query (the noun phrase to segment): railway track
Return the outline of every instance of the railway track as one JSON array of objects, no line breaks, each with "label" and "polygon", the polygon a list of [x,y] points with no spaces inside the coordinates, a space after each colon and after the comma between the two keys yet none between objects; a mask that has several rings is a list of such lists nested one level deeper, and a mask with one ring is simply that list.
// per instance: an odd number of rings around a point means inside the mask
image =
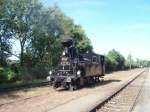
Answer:
[{"label": "railway track", "polygon": [[136,103],[137,98],[139,95],[141,91],[146,75],[148,71],[148,69],[145,70],[145,71],[141,73],[136,77],[134,78],[121,88],[109,97],[109,98],[102,102],[89,112],[132,112],[133,109]]},{"label": "railway track", "polygon": [[[6,94],[4,93],[15,91],[29,89],[35,87],[40,87],[44,86],[49,85],[49,82],[45,81],[43,82],[32,84],[28,84],[16,86],[8,87],[0,88],[0,95],[2,94]],[[0,107],[4,105],[12,104],[19,101],[23,101],[24,99],[24,101],[32,98],[42,96],[40,95],[35,95],[37,96],[33,96],[19,99],[14,101],[10,101],[5,103],[0,103]]]}]

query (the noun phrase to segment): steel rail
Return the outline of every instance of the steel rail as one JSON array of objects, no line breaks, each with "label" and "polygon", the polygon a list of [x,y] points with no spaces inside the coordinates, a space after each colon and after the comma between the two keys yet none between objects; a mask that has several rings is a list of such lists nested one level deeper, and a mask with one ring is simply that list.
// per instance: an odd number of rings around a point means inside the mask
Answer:
[{"label": "steel rail", "polygon": [[[113,91],[110,95],[103,99],[103,101],[101,101],[94,106],[91,110],[88,111],[91,112],[95,112],[105,104],[118,94],[123,90],[131,83],[140,76],[147,70],[145,69],[141,71],[136,75],[136,76],[131,78],[129,81],[127,81],[120,86],[117,90]],[[131,112],[133,108],[132,106],[129,110],[131,111],[129,112]],[[138,97],[138,96],[139,95],[135,96]],[[132,105],[133,106],[134,106],[134,104]],[[135,103],[135,101],[133,102]],[[141,88],[140,89],[141,91]]]}]

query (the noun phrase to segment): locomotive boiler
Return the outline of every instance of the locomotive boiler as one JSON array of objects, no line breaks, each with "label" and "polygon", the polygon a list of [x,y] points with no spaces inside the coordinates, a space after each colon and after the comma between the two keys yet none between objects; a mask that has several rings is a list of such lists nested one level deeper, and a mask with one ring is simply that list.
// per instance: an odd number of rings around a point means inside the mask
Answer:
[{"label": "locomotive boiler", "polygon": [[63,47],[63,51],[59,62],[57,66],[58,67],[53,70],[51,70],[49,71],[49,75],[47,78],[48,82],[49,80],[50,82],[54,88],[62,87],[66,88],[70,90],[75,90],[80,87],[88,83],[92,83],[100,81],[100,79],[102,79],[105,73],[105,60],[103,55],[100,55],[92,52],[88,52],[83,54],[79,53],[77,49],[74,47],[72,39],[64,39],[62,42]]}]

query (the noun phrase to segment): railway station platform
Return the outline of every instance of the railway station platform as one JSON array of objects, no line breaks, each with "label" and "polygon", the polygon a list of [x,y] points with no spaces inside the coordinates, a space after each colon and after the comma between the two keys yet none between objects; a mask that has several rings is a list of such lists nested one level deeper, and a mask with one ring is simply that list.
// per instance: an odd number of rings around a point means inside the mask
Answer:
[{"label": "railway station platform", "polygon": [[138,98],[134,108],[133,112],[150,112],[150,68],[149,71],[147,75],[142,89],[139,97]]}]

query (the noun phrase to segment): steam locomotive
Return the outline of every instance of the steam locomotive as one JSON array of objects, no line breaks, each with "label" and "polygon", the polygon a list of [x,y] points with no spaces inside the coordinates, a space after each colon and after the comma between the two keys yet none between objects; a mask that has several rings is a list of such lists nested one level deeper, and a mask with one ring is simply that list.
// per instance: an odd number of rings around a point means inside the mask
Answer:
[{"label": "steam locomotive", "polygon": [[65,39],[61,42],[63,46],[64,51],[63,49],[62,55],[60,59],[60,61],[56,69],[55,70],[51,70],[49,71],[49,75],[47,78],[47,79],[51,84],[53,87],[54,88],[63,87],[72,91],[77,89],[82,86],[88,83],[94,83],[99,81],[104,78],[103,77],[105,73],[105,60],[103,55],[100,55],[92,52],[88,52],[83,54],[79,53],[77,49],[73,46],[73,40],[71,39]]}]

